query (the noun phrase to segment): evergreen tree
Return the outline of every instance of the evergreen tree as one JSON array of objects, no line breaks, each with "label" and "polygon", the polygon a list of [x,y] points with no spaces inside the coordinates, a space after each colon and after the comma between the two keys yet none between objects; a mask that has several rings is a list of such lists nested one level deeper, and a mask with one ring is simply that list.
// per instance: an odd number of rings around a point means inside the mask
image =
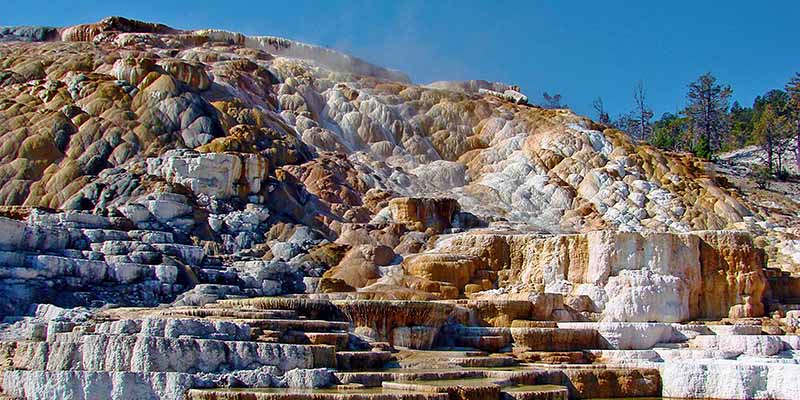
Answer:
[{"label": "evergreen tree", "polygon": [[735,101],[731,107],[730,113],[731,117],[730,138],[730,148],[740,148],[754,143],[754,140],[752,136],[754,121],[753,109],[749,107],[744,107],[740,105],[740,103]]},{"label": "evergreen tree", "polygon": [[672,151],[678,151],[686,148],[686,134],[688,127],[687,118],[682,116],[670,113],[664,113],[660,119],[653,124],[653,133],[649,140],[651,144],[659,148]]},{"label": "evergreen tree", "polygon": [[689,103],[685,111],[690,123],[690,128],[694,136],[694,151],[699,157],[709,158],[720,149],[728,131],[729,123],[728,106],[732,91],[730,87],[718,84],[715,77],[708,72],[689,85],[688,99]]},{"label": "evergreen tree", "polygon": [[784,115],[782,115],[775,105],[767,103],[760,114],[759,119],[755,125],[754,136],[764,152],[764,160],[769,171],[775,172],[780,176],[784,175],[784,171],[783,159],[790,145],[793,138],[788,121]]},{"label": "evergreen tree", "polygon": [[754,115],[756,119],[760,118],[760,114],[764,112],[767,106],[772,106],[773,111],[781,115],[785,115],[788,110],[788,105],[790,101],[789,95],[785,91],[774,89],[768,91],[762,96],[757,96],[754,101],[753,107]]},{"label": "evergreen tree", "polygon": [[756,144],[760,144],[756,130],[756,126],[762,118],[762,116],[768,105],[772,110],[772,112],[782,116],[787,116],[790,99],[786,92],[779,90],[770,90],[763,95],[758,96],[754,99],[752,107],[747,107],[741,106],[739,102],[734,102],[730,109],[730,134],[724,148],[729,149],[740,148],[749,145]]}]

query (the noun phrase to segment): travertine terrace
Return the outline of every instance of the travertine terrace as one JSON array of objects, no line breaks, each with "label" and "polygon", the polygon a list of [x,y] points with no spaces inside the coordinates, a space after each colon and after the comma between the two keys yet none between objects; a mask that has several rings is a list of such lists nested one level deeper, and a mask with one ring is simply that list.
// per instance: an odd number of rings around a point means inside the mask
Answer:
[{"label": "travertine terrace", "polygon": [[61,28],[0,27],[0,318],[0,399],[338,399],[563,399],[648,397],[739,399],[793,399],[800,374],[800,231],[797,199],[748,195],[715,166],[687,154],[665,153],[573,112],[538,108],[513,86],[483,81],[413,84],[405,75],[332,50],[277,37],[256,37],[216,30],[188,31],[113,16],[96,23]]}]

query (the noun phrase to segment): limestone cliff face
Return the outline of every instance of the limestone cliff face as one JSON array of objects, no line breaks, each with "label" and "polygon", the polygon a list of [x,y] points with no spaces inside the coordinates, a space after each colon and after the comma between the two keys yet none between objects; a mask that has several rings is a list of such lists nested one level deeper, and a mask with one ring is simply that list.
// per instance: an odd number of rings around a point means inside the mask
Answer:
[{"label": "limestone cliff face", "polygon": [[[704,231],[695,233],[701,238],[700,248],[701,270],[703,285],[699,306],[701,310],[705,310],[701,317],[716,318],[728,316],[732,318],[763,315],[765,310],[762,300],[767,286],[767,279],[763,268],[766,264],[765,251],[754,245],[749,234],[735,231],[717,232]],[[723,313],[726,307],[730,307],[728,314]]]},{"label": "limestone cliff face", "polygon": [[468,253],[481,258],[499,273],[496,296],[544,292],[559,293],[568,297],[586,297],[591,300],[582,311],[597,313],[603,321],[653,321],[674,322],[703,319],[754,317],[764,315],[763,299],[767,282],[763,269],[765,265],[764,251],[755,247],[748,233],[732,231],[707,231],[685,234],[596,231],[583,234],[547,236],[527,235],[500,235],[489,233],[460,234],[442,240],[437,246],[436,252]]}]

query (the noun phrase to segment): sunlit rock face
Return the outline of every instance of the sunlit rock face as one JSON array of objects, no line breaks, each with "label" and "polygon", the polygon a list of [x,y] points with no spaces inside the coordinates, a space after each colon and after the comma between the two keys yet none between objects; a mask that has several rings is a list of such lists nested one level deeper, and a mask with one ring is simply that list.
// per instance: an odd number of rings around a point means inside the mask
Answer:
[{"label": "sunlit rock face", "polygon": [[148,173],[162,178],[170,182],[185,186],[195,193],[216,197],[220,199],[227,199],[240,193],[253,194],[260,194],[262,181],[268,174],[268,163],[262,156],[255,154],[242,154],[214,153],[200,154],[193,152],[184,152],[172,151],[166,153],[160,158],[152,158],[148,160]]},{"label": "sunlit rock face", "polygon": [[429,349],[439,329],[444,323],[452,309],[451,305],[428,302],[400,301],[367,301],[356,300],[339,302],[335,305],[355,327],[356,332],[379,341],[386,341],[398,346],[420,349]]},{"label": "sunlit rock face", "polygon": [[[664,368],[662,373],[665,389],[663,395],[678,398],[696,398],[705,396],[721,398],[781,398],[790,399],[795,395],[794,386],[789,376],[796,376],[798,369],[798,365],[788,364],[742,364],[725,362],[687,363],[673,363]],[[756,376],[761,379],[751,379]]]},{"label": "sunlit rock face", "polygon": [[[701,239],[700,253],[703,288],[699,307],[705,311],[701,316],[710,319],[723,317],[738,318],[762,315],[765,308],[762,300],[767,288],[766,276],[762,267],[766,265],[765,254],[763,250],[754,245],[749,234],[742,232],[725,231],[721,232],[705,231],[696,233]],[[736,304],[725,313],[725,309],[731,304]]]},{"label": "sunlit rock face", "polygon": [[[386,398],[592,398],[605,397],[792,398],[800,325],[800,235],[796,200],[748,191],[718,173],[717,166],[685,154],[664,152],[565,109],[549,110],[531,104],[515,85],[483,81],[412,83],[406,75],[327,48],[271,36],[251,36],[212,29],[193,31],[111,16],[98,22],[67,27],[0,27],[0,296],[0,372],[3,396],[38,399],[143,398],[150,399],[337,398],[373,393],[386,381]],[[395,381],[458,380],[435,387]],[[288,389],[330,387],[338,390],[302,393]],[[280,390],[256,393],[246,391],[256,387]],[[523,360],[537,366],[508,368]],[[474,378],[482,383],[465,386],[461,380]]]},{"label": "sunlit rock face", "polygon": [[662,153],[565,110],[545,110],[478,94],[479,88],[505,92],[507,85],[478,81],[415,86],[401,73],[384,69],[335,51],[276,37],[252,37],[216,30],[180,31],[166,26],[113,17],[100,22],[61,29],[62,42],[3,44],[4,65],[2,126],[3,141],[0,201],[10,205],[75,207],[72,197],[95,180],[101,171],[114,167],[129,169],[144,157],[157,157],[171,149],[197,149],[205,153],[226,151],[259,152],[274,167],[285,164],[300,164],[312,157],[298,142],[317,152],[334,151],[347,155],[364,190],[376,188],[411,196],[455,197],[463,211],[508,221],[516,226],[554,232],[610,226],[623,230],[666,230],[719,229],[759,214],[734,192],[725,189],[705,173],[703,165],[692,157]]},{"label": "sunlit rock face", "polygon": [[414,230],[421,231],[428,229],[432,229],[437,232],[441,232],[451,227],[451,222],[455,213],[459,211],[459,206],[458,202],[452,199],[425,199],[403,198],[394,198],[389,203],[389,212],[393,221],[401,224],[410,225]]},{"label": "sunlit rock face", "polygon": [[645,322],[649,321],[674,322],[703,319],[758,317],[764,315],[762,301],[766,284],[763,251],[755,247],[747,233],[732,231],[711,231],[683,234],[597,231],[585,234],[548,236],[536,235],[501,235],[489,233],[471,233],[455,235],[441,240],[435,249],[437,253],[467,254],[481,258],[496,270],[500,280],[496,291],[488,292],[487,296],[519,296],[525,293],[551,292],[577,298],[587,298],[582,310],[604,321]]}]

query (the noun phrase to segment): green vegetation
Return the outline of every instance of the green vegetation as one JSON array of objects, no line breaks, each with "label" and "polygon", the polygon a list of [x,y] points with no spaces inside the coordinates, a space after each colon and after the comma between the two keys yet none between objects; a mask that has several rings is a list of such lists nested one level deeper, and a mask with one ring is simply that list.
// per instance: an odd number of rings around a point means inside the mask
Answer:
[{"label": "green vegetation", "polygon": [[754,179],[764,185],[770,177],[781,179],[788,177],[786,161],[788,155],[794,152],[800,169],[800,73],[791,79],[783,90],[773,89],[754,99],[752,106],[743,105],[738,102],[729,103],[733,92],[730,86],[719,83],[712,74],[706,73],[688,85],[685,107],[677,113],[664,113],[659,120],[651,121],[652,113],[646,104],[644,86],[640,81],[634,88],[634,111],[619,116],[615,121],[610,121],[599,97],[593,104],[601,122],[626,132],[636,140],[645,142],[662,149],[672,151],[689,151],[702,158],[713,159],[717,153],[758,144],[762,151],[763,167],[753,173]]},{"label": "green vegetation", "polygon": [[649,140],[650,143],[657,147],[671,151],[676,151],[685,148],[688,138],[686,137],[688,130],[688,119],[683,116],[670,113],[664,113],[661,118],[653,123],[653,133]]}]

